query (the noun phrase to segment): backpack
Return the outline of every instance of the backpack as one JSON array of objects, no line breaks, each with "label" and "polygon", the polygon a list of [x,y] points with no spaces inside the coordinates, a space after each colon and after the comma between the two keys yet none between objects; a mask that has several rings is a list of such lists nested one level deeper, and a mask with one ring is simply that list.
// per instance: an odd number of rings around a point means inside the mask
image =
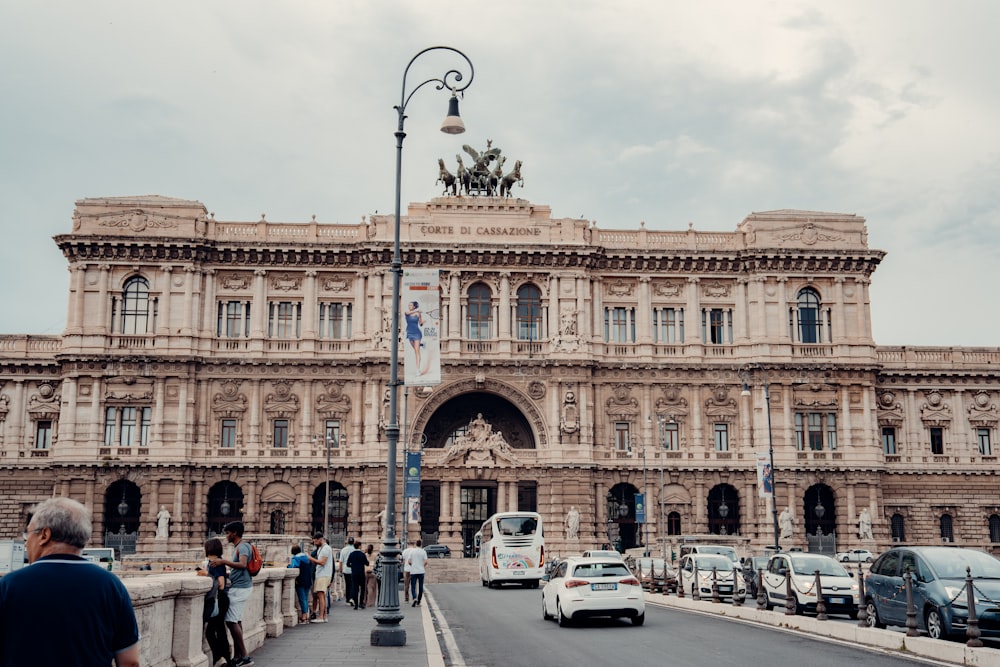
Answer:
[{"label": "backpack", "polygon": [[300,571],[295,580],[296,586],[300,588],[311,588],[313,584],[314,574],[314,568],[312,563],[306,558],[302,558],[298,560],[297,566]]},{"label": "backpack", "polygon": [[246,565],[246,569],[251,577],[255,577],[260,571],[263,565],[263,560],[255,544],[250,544],[251,553]]}]

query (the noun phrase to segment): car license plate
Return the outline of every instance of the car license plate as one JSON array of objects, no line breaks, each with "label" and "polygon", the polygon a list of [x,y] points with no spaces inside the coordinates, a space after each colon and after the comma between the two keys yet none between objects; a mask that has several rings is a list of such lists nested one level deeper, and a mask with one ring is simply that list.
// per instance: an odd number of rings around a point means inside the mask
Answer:
[{"label": "car license plate", "polygon": [[848,599],[841,597],[828,597],[827,599],[828,603],[833,604],[848,604]]},{"label": "car license plate", "polygon": [[514,571],[513,574],[513,576],[524,576],[526,572],[522,571]]},{"label": "car license plate", "polygon": [[590,586],[592,586],[592,590],[596,591],[601,590],[617,590],[617,583],[595,583]]}]

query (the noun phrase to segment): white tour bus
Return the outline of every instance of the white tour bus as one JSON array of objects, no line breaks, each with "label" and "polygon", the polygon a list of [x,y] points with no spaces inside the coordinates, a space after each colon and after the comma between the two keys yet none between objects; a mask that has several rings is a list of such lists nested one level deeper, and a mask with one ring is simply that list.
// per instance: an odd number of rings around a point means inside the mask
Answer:
[{"label": "white tour bus", "polygon": [[507,582],[518,583],[526,587],[537,588],[544,571],[545,559],[542,520],[537,512],[504,512],[495,514],[484,523],[475,537],[482,585],[492,588]]}]

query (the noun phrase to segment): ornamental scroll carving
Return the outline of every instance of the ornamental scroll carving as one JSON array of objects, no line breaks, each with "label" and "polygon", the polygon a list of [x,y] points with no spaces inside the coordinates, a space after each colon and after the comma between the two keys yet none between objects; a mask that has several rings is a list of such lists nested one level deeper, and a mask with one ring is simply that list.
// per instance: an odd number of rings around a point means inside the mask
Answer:
[{"label": "ornamental scroll carving", "polygon": [[221,384],[221,391],[217,393],[213,396],[212,407],[214,413],[221,417],[234,418],[241,416],[246,411],[248,401],[247,396],[239,391],[240,386],[240,382],[236,380],[224,380]]},{"label": "ornamental scroll carving", "polygon": [[950,426],[952,419],[952,413],[951,409],[944,401],[943,395],[940,390],[930,390],[925,392],[926,401],[921,408],[921,421],[928,427],[946,427]]},{"label": "ornamental scroll carving", "polygon": [[968,409],[969,421],[973,426],[987,428],[995,427],[1000,419],[998,415],[997,405],[992,402],[992,397],[990,393],[986,391],[980,390],[973,395],[972,403]]},{"label": "ornamental scroll carving", "polygon": [[336,381],[324,382],[325,392],[316,398],[316,412],[325,418],[343,418],[347,416],[351,407],[351,399],[347,396],[343,395],[343,383]]},{"label": "ornamental scroll carving", "polygon": [[631,385],[619,384],[612,387],[612,396],[606,400],[606,411],[608,416],[613,419],[633,419],[639,414],[639,401],[631,395]]},{"label": "ornamental scroll carving", "polygon": [[264,410],[271,418],[284,419],[291,419],[298,413],[299,407],[299,399],[291,390],[291,382],[283,380],[273,382],[274,392],[269,394],[265,397]]},{"label": "ornamental scroll carving", "polygon": [[98,225],[113,228],[127,228],[134,232],[141,232],[151,228],[173,228],[178,226],[177,219],[156,213],[152,213],[139,208],[126,211],[100,215],[96,216]]},{"label": "ornamental scroll carving", "polygon": [[705,400],[705,414],[713,421],[719,421],[729,423],[734,422],[737,412],[737,401],[729,395],[730,387],[723,385],[717,385],[712,388],[710,397]]},{"label": "ornamental scroll carving", "polygon": [[891,391],[883,391],[878,394],[877,405],[877,418],[880,426],[893,427],[902,427],[904,417],[902,405],[896,398],[895,394]]}]

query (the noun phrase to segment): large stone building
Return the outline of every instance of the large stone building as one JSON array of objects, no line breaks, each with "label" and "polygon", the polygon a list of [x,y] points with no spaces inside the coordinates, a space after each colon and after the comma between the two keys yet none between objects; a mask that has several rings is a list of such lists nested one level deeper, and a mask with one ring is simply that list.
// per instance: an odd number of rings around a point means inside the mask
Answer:
[{"label": "large stone building", "polygon": [[[623,547],[693,534],[725,535],[757,551],[774,542],[778,512],[787,509],[795,520],[781,547],[881,549],[894,541],[961,544],[996,551],[1000,546],[1000,486],[996,459],[1000,355],[999,349],[878,347],[871,335],[868,285],[884,253],[868,247],[865,220],[855,215],[786,210],[750,214],[731,232],[604,230],[582,219],[552,218],[549,208],[514,198],[450,196],[411,206],[401,225],[404,266],[440,269],[440,385],[400,390],[401,450],[423,448],[420,530],[425,538],[461,549],[491,512],[526,508],[542,512],[554,551],[563,548],[565,514],[574,506],[581,512],[579,545],[621,541]],[[377,214],[357,224],[222,222],[196,202],[148,195],[77,201],[71,233],[55,237],[71,272],[66,331],[60,336],[2,336],[0,344],[0,538],[21,534],[29,506],[50,494],[70,495],[90,504],[107,543],[137,542],[140,551],[197,546],[227,520],[241,516],[251,532],[301,535],[324,527],[326,479],[330,479],[329,529],[336,541],[351,533],[374,541],[386,495],[386,387],[389,374],[393,218]],[[758,491],[758,457],[773,445],[777,507]],[[170,513],[169,538],[154,537],[161,506]],[[645,525],[637,523],[635,493],[645,493]],[[861,513],[872,517],[872,539],[858,533]]]}]

